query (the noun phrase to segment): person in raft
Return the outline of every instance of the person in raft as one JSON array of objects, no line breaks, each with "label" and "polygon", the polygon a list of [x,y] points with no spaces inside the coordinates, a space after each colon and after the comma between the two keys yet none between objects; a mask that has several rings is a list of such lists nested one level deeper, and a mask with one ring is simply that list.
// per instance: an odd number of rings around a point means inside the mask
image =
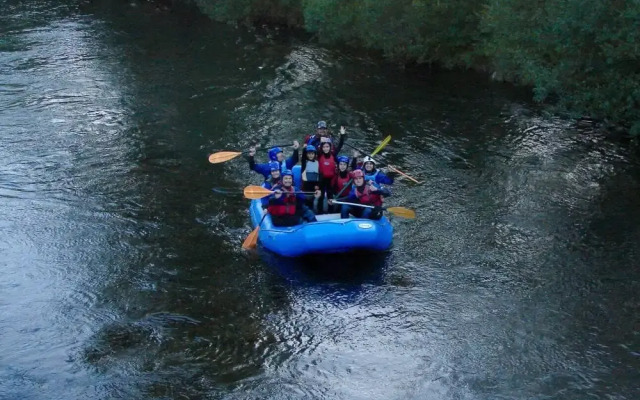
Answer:
[{"label": "person in raft", "polygon": [[366,156],[363,160],[363,165],[362,169],[364,172],[366,181],[372,181],[377,184],[384,184],[389,185],[393,184],[394,180],[392,177],[388,176],[382,171],[380,169],[376,169],[376,164],[372,157]]},{"label": "person in raft", "polygon": [[319,186],[322,196],[319,201],[322,206],[323,213],[328,213],[328,207],[327,200],[333,198],[334,191],[333,191],[331,183],[333,179],[336,175],[337,165],[338,164],[337,157],[328,138],[322,138],[320,150],[317,156],[319,167]]},{"label": "person in raft", "polygon": [[[269,197],[267,211],[271,216],[274,226],[292,226],[301,224],[302,221],[313,222],[317,221],[314,213],[304,204],[305,200],[304,194],[295,193],[296,189],[293,185],[293,173],[289,170],[285,170],[282,174],[282,184],[271,189],[275,192]],[[320,192],[318,189],[314,195],[316,198],[320,197]]]},{"label": "person in raft", "polygon": [[[301,168],[302,190],[306,192],[319,190],[320,177],[319,172],[319,163],[317,159],[317,152],[315,146],[311,145],[303,145]],[[319,198],[308,196],[306,202],[308,206],[312,207],[314,212],[319,213]]]},{"label": "person in raft", "polygon": [[327,123],[324,121],[319,121],[316,125],[316,130],[314,134],[306,135],[303,141],[303,145],[311,145],[315,147],[319,147],[322,137],[332,138],[328,130]]},{"label": "person in raft", "polygon": [[346,156],[337,156],[338,166],[338,170],[332,179],[331,184],[331,189],[334,194],[340,194],[340,196],[349,196],[351,189],[352,177],[350,172],[348,168],[349,164],[349,158]]},{"label": "person in raft", "polygon": [[352,171],[354,171],[357,169],[362,169],[363,165],[363,158],[362,154],[358,151],[357,150],[353,150],[352,157],[351,166],[350,166]]},{"label": "person in raft", "polygon": [[327,125],[325,121],[319,121],[317,124],[316,133],[313,135],[307,135],[304,139],[302,143],[308,145],[312,145],[318,149],[320,149],[320,147],[323,142],[328,140],[332,145],[332,150],[335,154],[339,153],[343,145],[346,133],[346,129],[341,125],[340,132],[340,136],[337,144],[334,148],[334,139],[329,132]]},{"label": "person in raft", "polygon": [[364,174],[362,170],[356,170],[352,172],[354,184],[349,195],[345,198],[338,199],[350,202],[372,206],[375,208],[369,208],[347,205],[342,204],[341,211],[341,218],[348,218],[350,214],[362,218],[367,218],[375,220],[379,220],[382,216],[383,208],[382,210],[383,196],[387,197],[391,195],[389,191],[370,181],[366,183]]},{"label": "person in raft", "polygon": [[[261,186],[267,189],[271,189],[277,186],[281,186],[281,175],[280,164],[276,161],[269,162],[270,174],[270,179],[266,179]],[[269,197],[265,197],[261,199],[262,208],[267,208]]]},{"label": "person in raft", "polygon": [[[274,147],[269,149],[268,154],[270,161],[277,162],[280,166],[281,172],[287,169],[291,169],[299,160],[298,150],[299,146],[298,141],[293,141],[293,154],[286,160],[283,151],[280,147]],[[249,168],[254,171],[263,175],[265,179],[269,179],[270,173],[270,167],[269,163],[257,164],[254,157],[256,153],[256,148],[252,146],[249,150]]]}]

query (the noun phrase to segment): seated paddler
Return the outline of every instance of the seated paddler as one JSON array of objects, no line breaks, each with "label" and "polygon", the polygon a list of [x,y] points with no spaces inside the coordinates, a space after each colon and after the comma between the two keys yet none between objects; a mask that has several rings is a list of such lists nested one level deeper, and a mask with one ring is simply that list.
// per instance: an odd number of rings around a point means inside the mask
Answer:
[{"label": "seated paddler", "polygon": [[[285,170],[282,174],[282,180],[280,185],[270,188],[275,192],[269,197],[267,210],[271,217],[272,221],[275,226],[292,226],[301,224],[303,221],[310,222],[316,222],[315,214],[305,204],[305,195],[296,191],[293,185],[293,173],[289,170]],[[314,197],[319,198],[321,194],[319,190],[315,190]]]},{"label": "seated paddler", "polygon": [[[264,181],[261,186],[267,189],[271,189],[274,187],[281,185],[281,171],[279,163],[276,161],[272,161],[269,163],[270,173],[270,178]],[[262,207],[267,209],[269,197],[261,198]]]},{"label": "seated paddler", "polygon": [[349,205],[343,204],[341,207],[341,218],[349,218],[349,213],[360,218],[367,218],[377,220],[382,217],[383,207],[383,196],[387,197],[391,195],[388,189],[383,188],[373,181],[365,181],[365,176],[363,170],[356,170],[351,173],[354,183],[348,196],[336,200],[360,204],[371,207],[362,207],[354,205]]}]

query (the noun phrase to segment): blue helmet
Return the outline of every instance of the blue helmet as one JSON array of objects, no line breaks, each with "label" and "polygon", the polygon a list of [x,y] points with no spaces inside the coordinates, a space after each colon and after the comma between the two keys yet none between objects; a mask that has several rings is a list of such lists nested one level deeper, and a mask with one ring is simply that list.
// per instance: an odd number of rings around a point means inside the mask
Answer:
[{"label": "blue helmet", "polygon": [[275,171],[279,171],[280,169],[280,164],[276,161],[272,161],[268,163],[269,169],[271,172]]},{"label": "blue helmet", "polygon": [[349,164],[349,157],[342,155],[344,156],[339,156],[337,157],[338,163],[343,162]]},{"label": "blue helmet", "polygon": [[293,177],[293,173],[290,169],[286,169],[282,172],[282,176],[289,176]]},{"label": "blue helmet", "polygon": [[277,154],[283,152],[283,150],[279,147],[273,147],[275,148],[271,148],[268,152],[269,158],[274,161],[278,160],[277,159]]},{"label": "blue helmet", "polygon": [[317,129],[326,129],[327,127],[327,123],[324,121],[319,121],[317,124]]},{"label": "blue helmet", "polygon": [[306,150],[308,152],[317,152],[316,147],[312,145],[307,145]]}]

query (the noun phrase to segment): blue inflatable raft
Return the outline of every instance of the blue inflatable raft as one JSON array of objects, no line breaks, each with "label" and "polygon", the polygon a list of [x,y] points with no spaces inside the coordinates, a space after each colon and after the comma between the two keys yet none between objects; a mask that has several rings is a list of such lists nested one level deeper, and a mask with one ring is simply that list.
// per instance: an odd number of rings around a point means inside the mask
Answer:
[{"label": "blue inflatable raft", "polygon": [[[344,253],[354,251],[384,251],[391,246],[393,234],[393,228],[388,219],[384,216],[379,220],[374,220],[359,218],[342,219],[339,214],[325,214],[317,216],[318,222],[306,223],[290,227],[278,227],[274,226],[269,215],[263,218],[265,212],[262,208],[260,200],[252,200],[250,207],[252,226],[256,227],[262,219],[258,236],[258,242],[267,249],[285,257],[296,257],[308,254],[325,253]],[[295,166],[293,170],[296,187],[300,188],[300,166]]]}]

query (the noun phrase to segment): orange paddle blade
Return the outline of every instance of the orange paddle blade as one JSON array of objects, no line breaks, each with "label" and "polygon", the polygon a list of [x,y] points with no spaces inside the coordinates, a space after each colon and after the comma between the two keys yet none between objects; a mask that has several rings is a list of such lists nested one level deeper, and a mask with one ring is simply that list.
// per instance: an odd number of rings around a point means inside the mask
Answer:
[{"label": "orange paddle blade", "polygon": [[389,170],[393,171],[411,180],[416,183],[423,183],[397,169],[395,166],[389,165],[388,166]]},{"label": "orange paddle blade", "polygon": [[244,241],[242,245],[242,248],[247,250],[255,248],[257,244],[258,234],[260,228],[258,226],[250,233]]},{"label": "orange paddle blade", "polygon": [[260,199],[267,196],[272,194],[273,192],[267,189],[260,186],[255,185],[251,185],[244,188],[244,194],[245,198],[252,199]]},{"label": "orange paddle blade", "polygon": [[211,154],[208,158],[209,162],[213,164],[220,163],[230,160],[242,154],[242,152],[224,151],[220,152],[218,152]]},{"label": "orange paddle blade", "polygon": [[407,208],[401,207],[389,207],[385,209],[392,214],[399,217],[410,219],[415,219],[416,215],[415,211]]}]

